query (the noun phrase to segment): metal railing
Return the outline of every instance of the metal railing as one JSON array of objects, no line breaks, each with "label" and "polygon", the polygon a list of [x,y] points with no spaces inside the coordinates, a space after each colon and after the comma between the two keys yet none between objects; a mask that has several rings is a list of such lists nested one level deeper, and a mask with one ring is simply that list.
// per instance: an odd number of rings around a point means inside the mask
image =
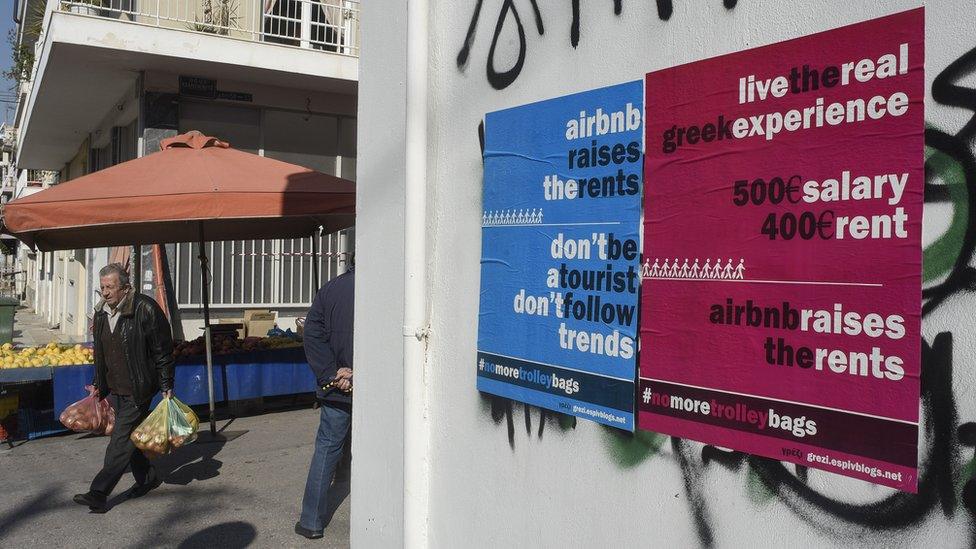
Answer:
[{"label": "metal railing", "polygon": [[21,288],[24,277],[24,271],[18,267],[15,255],[4,254],[0,254],[0,296],[11,298],[19,298],[21,294]]},{"label": "metal railing", "polygon": [[26,182],[26,186],[31,187],[41,187],[45,185],[56,185],[59,178],[57,172],[46,170],[29,169],[25,170]]},{"label": "metal railing", "polygon": [[[2,141],[5,146],[12,147],[16,143],[17,137],[17,128],[10,126],[5,126],[1,135],[0,133],[0,141]],[[17,95],[19,96],[19,85]]]},{"label": "metal railing", "polygon": [[172,28],[256,41],[270,42],[355,56],[359,55],[359,2],[355,0],[70,0],[59,2],[60,11],[110,18],[158,27]]},{"label": "metal railing", "polygon": [[[209,242],[205,244],[210,268],[209,300],[212,308],[275,307],[308,307],[318,289],[314,278],[312,237],[298,239]],[[202,301],[199,255],[199,243],[182,243],[173,245],[171,262],[176,302],[181,307],[201,305]],[[333,278],[346,269],[353,244],[352,230],[347,230],[319,237],[318,250],[319,285]]]},{"label": "metal railing", "polygon": [[0,167],[0,193],[11,193],[15,191],[17,180],[17,171],[11,166]]}]

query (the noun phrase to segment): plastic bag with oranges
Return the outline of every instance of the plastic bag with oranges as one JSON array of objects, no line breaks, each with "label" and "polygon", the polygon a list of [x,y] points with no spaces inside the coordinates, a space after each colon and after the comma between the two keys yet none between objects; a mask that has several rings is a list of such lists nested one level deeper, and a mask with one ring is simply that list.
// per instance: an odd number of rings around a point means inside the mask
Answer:
[{"label": "plastic bag with oranges", "polygon": [[96,434],[111,434],[114,429],[115,417],[115,411],[107,399],[100,399],[93,385],[88,385],[84,388],[89,392],[88,396],[68,406],[59,417],[60,422],[69,429],[76,432],[88,432]]},{"label": "plastic bag with oranges", "polygon": [[164,397],[162,400],[143,422],[133,431],[130,437],[136,447],[142,451],[147,457],[151,458],[170,453],[174,449],[193,442],[196,438],[199,420],[195,413],[185,404],[174,397]]}]

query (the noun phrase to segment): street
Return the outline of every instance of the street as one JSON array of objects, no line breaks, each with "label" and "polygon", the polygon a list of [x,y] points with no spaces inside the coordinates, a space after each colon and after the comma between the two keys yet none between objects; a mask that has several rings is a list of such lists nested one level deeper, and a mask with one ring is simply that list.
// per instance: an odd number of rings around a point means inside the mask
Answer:
[{"label": "street", "polygon": [[100,467],[107,438],[74,433],[0,447],[0,547],[347,547],[349,538],[349,481],[335,485],[330,496],[338,507],[323,539],[308,541],[294,534],[319,415],[314,409],[300,409],[221,421],[217,425],[230,440],[226,442],[194,443],[154,461],[165,483],[142,498],[127,501],[125,494],[134,481],[127,472],[110,498],[107,514],[94,514],[71,501],[72,495],[87,491],[89,483]]}]

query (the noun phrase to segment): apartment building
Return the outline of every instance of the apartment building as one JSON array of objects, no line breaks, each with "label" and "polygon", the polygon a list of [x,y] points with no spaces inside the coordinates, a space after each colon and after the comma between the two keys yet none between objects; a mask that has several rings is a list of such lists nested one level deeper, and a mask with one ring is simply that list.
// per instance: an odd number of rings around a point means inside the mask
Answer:
[{"label": "apartment building", "polygon": [[[0,207],[11,199],[15,189],[17,178],[17,172],[14,159],[14,147],[16,132],[13,127],[3,123],[0,127]],[[7,235],[0,235],[0,296],[12,296],[17,294],[17,275],[16,254],[19,244],[17,240]]]},{"label": "apartment building", "polygon": [[17,178],[17,173],[14,156],[14,147],[16,139],[16,130],[11,126],[5,124],[0,126],[0,204],[4,204],[12,198]]},{"label": "apartment building", "polygon": [[[356,172],[356,114],[358,83],[359,3],[351,0],[20,0],[16,10],[21,42],[32,53],[33,63],[21,86],[17,117],[16,162],[21,174],[13,194],[18,196],[160,150],[160,140],[192,129],[221,138],[233,147],[354,180]],[[239,317],[244,308],[268,308],[278,311],[281,328],[294,327],[295,318],[303,315],[314,294],[312,238],[207,243],[211,274],[210,299],[215,317]],[[21,249],[25,301],[66,337],[84,339],[97,295],[97,270],[120,252],[107,249],[38,253]],[[152,246],[133,248],[130,260],[138,287],[148,293],[165,283],[186,337],[199,336],[201,291],[197,244],[166,244],[164,261],[153,261]],[[343,270],[353,241],[346,232],[320,236],[319,270],[323,281]]]}]

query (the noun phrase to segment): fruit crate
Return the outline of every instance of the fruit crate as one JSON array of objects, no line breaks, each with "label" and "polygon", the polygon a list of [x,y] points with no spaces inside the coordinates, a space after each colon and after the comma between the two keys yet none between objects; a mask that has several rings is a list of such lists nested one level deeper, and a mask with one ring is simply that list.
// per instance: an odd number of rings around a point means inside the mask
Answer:
[{"label": "fruit crate", "polygon": [[15,413],[0,420],[0,443],[9,443],[16,439],[18,431],[18,415]]},{"label": "fruit crate", "polygon": [[18,430],[18,417],[17,410],[19,406],[19,399],[17,393],[7,394],[3,391],[4,394],[0,394],[0,442],[9,442],[13,440]]},{"label": "fruit crate", "polygon": [[17,419],[18,432],[16,437],[20,439],[34,440],[41,437],[64,432],[68,430],[59,422],[56,412],[51,408],[44,409],[28,408],[22,408],[18,410]]},{"label": "fruit crate", "polygon": [[66,430],[60,423],[58,419],[59,411],[54,410],[52,387],[50,381],[31,382],[5,385],[3,390],[6,395],[16,395],[17,401],[17,408],[13,418],[9,417],[5,424],[8,437],[12,440],[31,440],[44,436],[62,432]]}]

